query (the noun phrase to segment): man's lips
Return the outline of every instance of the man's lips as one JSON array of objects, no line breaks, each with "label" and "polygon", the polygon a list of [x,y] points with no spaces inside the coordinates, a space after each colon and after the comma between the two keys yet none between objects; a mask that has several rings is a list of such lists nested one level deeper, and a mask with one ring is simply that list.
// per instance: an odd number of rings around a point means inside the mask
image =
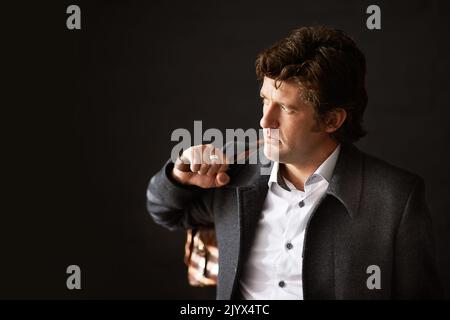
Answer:
[{"label": "man's lips", "polygon": [[282,142],[278,139],[277,139],[270,137],[265,137],[265,140],[268,142],[273,144],[275,143],[277,144]]},{"label": "man's lips", "polygon": [[279,138],[279,133],[278,129],[274,130],[269,129],[265,129],[264,132],[264,138],[268,143],[275,144],[282,143],[280,139]]}]

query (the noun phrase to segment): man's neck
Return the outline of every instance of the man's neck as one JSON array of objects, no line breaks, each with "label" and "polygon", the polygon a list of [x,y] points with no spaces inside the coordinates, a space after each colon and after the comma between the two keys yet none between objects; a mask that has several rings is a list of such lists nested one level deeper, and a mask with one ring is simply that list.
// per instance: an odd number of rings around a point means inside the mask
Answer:
[{"label": "man's neck", "polygon": [[332,142],[326,144],[319,149],[307,159],[303,159],[302,163],[294,163],[284,164],[280,165],[281,174],[295,186],[299,190],[304,191],[304,184],[308,178],[312,174],[316,171],[319,166],[331,155],[338,145],[335,141],[330,141]]}]

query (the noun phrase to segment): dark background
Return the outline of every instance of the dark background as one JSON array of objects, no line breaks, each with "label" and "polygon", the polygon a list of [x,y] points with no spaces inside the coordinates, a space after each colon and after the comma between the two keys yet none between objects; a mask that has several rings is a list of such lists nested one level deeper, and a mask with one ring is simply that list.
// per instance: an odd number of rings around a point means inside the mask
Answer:
[{"label": "dark background", "polygon": [[[185,233],[168,231],[154,224],[145,208],[145,193],[148,180],[163,165],[175,143],[170,141],[171,132],[178,127],[193,130],[193,120],[203,120],[203,128],[258,128],[261,111],[253,63],[257,53],[298,26],[321,24],[344,30],[354,38],[366,55],[368,67],[367,82],[369,101],[364,123],[369,133],[357,144],[361,149],[425,177],[427,195],[433,218],[440,273],[448,297],[450,293],[450,221],[448,217],[450,202],[449,101],[448,21],[450,9],[446,1],[202,1],[60,1],[30,4],[20,3],[16,8],[4,11],[6,30],[3,62],[7,65],[3,112],[4,187],[1,231],[0,298],[131,298],[176,299],[214,298],[215,290],[188,287],[183,260]],[[82,291],[66,289],[66,267],[72,264],[80,265],[82,272]],[[66,28],[66,9],[71,3],[81,6],[82,30],[72,31]],[[374,3],[381,7],[382,30],[366,29],[366,7]]]}]

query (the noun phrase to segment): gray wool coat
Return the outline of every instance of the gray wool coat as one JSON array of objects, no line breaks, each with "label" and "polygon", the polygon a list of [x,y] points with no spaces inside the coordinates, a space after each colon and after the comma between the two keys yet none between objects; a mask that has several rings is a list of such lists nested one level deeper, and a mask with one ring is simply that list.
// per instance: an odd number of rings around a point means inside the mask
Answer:
[{"label": "gray wool coat", "polygon": [[[425,198],[424,181],[418,176],[393,166],[361,151],[353,145],[342,145],[333,175],[326,193],[313,213],[306,228],[302,270],[304,299],[399,299],[440,298],[442,293],[436,269],[431,221]],[[156,223],[170,229],[215,226],[219,251],[219,271],[217,291],[217,299],[236,299],[240,298],[239,279],[253,242],[256,227],[268,189],[269,176],[260,174],[260,165],[235,165],[230,168],[230,183],[223,188],[207,189],[181,185],[171,180],[169,175],[174,165],[169,161],[150,181],[147,192],[147,208]],[[368,288],[367,281],[373,271],[367,272],[370,265],[379,266],[381,288]]]}]

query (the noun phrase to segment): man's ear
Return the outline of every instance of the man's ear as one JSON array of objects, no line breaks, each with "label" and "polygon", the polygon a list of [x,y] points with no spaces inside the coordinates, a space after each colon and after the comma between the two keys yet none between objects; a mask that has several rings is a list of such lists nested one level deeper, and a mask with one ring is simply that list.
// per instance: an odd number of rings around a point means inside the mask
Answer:
[{"label": "man's ear", "polygon": [[336,108],[331,111],[327,113],[325,121],[325,132],[330,133],[332,133],[339,129],[343,124],[347,117],[347,112],[342,108]]}]

